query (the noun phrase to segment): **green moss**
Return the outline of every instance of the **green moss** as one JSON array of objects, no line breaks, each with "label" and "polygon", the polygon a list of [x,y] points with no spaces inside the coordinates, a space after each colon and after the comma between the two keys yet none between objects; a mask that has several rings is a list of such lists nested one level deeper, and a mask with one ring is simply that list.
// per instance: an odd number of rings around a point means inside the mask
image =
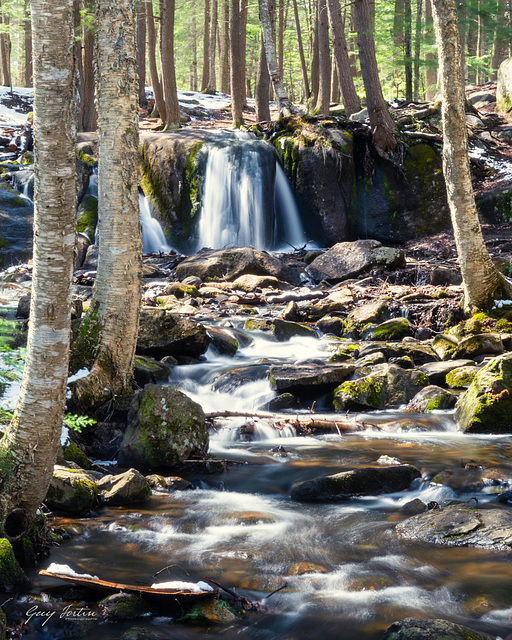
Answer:
[{"label": "green moss", "polygon": [[74,442],[70,440],[68,444],[63,448],[64,460],[74,462],[84,469],[90,469],[90,464],[84,452],[80,449],[77,446]]},{"label": "green moss", "polygon": [[76,222],[76,231],[82,233],[86,234],[91,242],[94,242],[95,233],[98,217],[98,199],[91,195],[85,195],[80,204],[77,211]]},{"label": "green moss", "polygon": [[461,388],[469,386],[475,377],[476,371],[471,367],[460,367],[449,372],[446,376],[446,382],[449,387],[454,388]]},{"label": "green moss", "polygon": [[346,408],[346,403],[341,403],[337,396],[343,394],[350,396],[352,404],[356,406],[369,406],[375,409],[380,408],[381,402],[380,394],[382,390],[379,381],[371,377],[366,377],[351,381],[346,381],[336,388],[334,392],[334,406],[336,410],[341,411]]},{"label": "green moss", "polygon": [[74,373],[80,369],[86,367],[90,369],[96,358],[96,354],[101,333],[101,326],[98,311],[89,309],[88,313],[80,320],[72,324],[72,339],[70,357],[70,372]]},{"label": "green moss", "polygon": [[27,579],[17,560],[16,559],[12,545],[6,538],[0,538],[0,588],[4,589],[9,588],[26,583]]}]

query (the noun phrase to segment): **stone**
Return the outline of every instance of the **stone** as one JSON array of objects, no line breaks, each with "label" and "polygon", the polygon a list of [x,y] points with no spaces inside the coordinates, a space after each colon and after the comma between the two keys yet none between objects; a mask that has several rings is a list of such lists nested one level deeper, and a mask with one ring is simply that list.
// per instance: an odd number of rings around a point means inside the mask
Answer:
[{"label": "stone", "polygon": [[349,325],[355,325],[356,328],[361,328],[367,324],[371,323],[375,323],[377,324],[385,320],[388,309],[388,301],[384,300],[378,300],[380,301],[362,304],[361,306],[357,307],[350,312],[347,319]]},{"label": "stone", "polygon": [[230,249],[220,250],[203,249],[182,261],[176,268],[176,275],[180,281],[188,276],[193,275],[199,277],[204,282],[212,280],[223,280],[232,282],[241,276],[248,274],[259,276],[272,276],[279,280],[299,285],[298,275],[276,257],[262,251],[257,250],[251,247],[238,247]]},{"label": "stone", "polygon": [[165,310],[145,307],[141,311],[139,325],[139,331],[137,343],[137,354],[161,358],[168,355],[177,356],[188,356],[197,357],[206,351],[211,340],[204,326],[190,318],[180,317]]},{"label": "stone", "polygon": [[409,356],[413,360],[415,364],[419,366],[428,362],[437,361],[438,357],[436,353],[430,345],[426,344],[411,342],[384,342],[376,341],[361,347],[359,355],[362,358],[375,351],[381,351],[389,359],[393,357],[400,357]]},{"label": "stone", "polygon": [[122,633],[121,640],[163,640],[163,636],[159,633],[149,628],[141,626],[134,626],[127,630]]},{"label": "stone", "polygon": [[142,388],[147,384],[160,382],[169,380],[170,366],[155,359],[148,356],[136,355],[134,363],[134,378],[136,383]]},{"label": "stone", "polygon": [[427,510],[427,506],[420,498],[416,498],[404,504],[400,509],[400,513],[404,515],[410,516],[425,512]]},{"label": "stone", "polygon": [[393,318],[377,325],[371,325],[365,328],[362,332],[362,338],[365,340],[375,341],[382,340],[399,340],[406,336],[411,335],[411,332],[409,322],[407,318]]},{"label": "stone", "polygon": [[347,379],[355,371],[355,366],[351,364],[328,364],[306,363],[305,364],[283,365],[274,365],[270,367],[269,373],[269,377],[272,387],[281,392],[299,392],[312,387],[329,387],[332,389],[342,381]]},{"label": "stone", "polygon": [[499,355],[503,353],[504,349],[500,335],[492,333],[480,333],[482,334],[470,335],[460,340],[457,347],[453,353],[453,358],[474,358],[480,355],[492,354]]},{"label": "stone", "polygon": [[192,489],[192,483],[178,476],[163,476],[156,474],[147,475],[146,478],[151,488],[156,489],[164,489],[168,491],[179,491]]},{"label": "stone", "polygon": [[202,600],[196,603],[180,620],[189,620],[201,624],[209,624],[213,623],[222,624],[230,623],[239,620],[233,608],[224,600],[220,599],[209,598],[206,600]]},{"label": "stone", "polygon": [[135,469],[130,469],[122,474],[105,476],[97,482],[102,501],[110,505],[123,505],[147,501],[151,495],[151,488],[147,479]]},{"label": "stone", "polygon": [[354,242],[343,242],[335,245],[314,260],[306,269],[309,276],[317,282],[324,280],[331,282],[337,282],[350,278],[356,277],[373,269],[386,270],[394,270],[405,266],[405,256],[402,250],[383,246],[378,240],[359,240]]},{"label": "stone", "polygon": [[509,113],[512,109],[512,58],[508,58],[501,63],[498,70],[496,100],[496,110],[503,113]]},{"label": "stone", "polygon": [[30,201],[21,197],[18,192],[9,185],[4,179],[0,179],[0,268],[4,268],[17,263],[26,261],[32,254],[33,232],[33,207]]},{"label": "stone", "polygon": [[512,353],[507,353],[495,358],[479,370],[466,392],[458,399],[455,415],[460,430],[469,433],[512,433]]},{"label": "stone", "polygon": [[512,551],[512,513],[508,510],[499,508],[479,509],[473,508],[464,503],[460,503],[436,509],[411,517],[397,525],[395,531],[399,538],[449,546],[469,546],[491,550]]},{"label": "stone", "polygon": [[220,374],[215,378],[212,384],[212,390],[228,393],[245,384],[258,380],[263,380],[268,376],[269,364],[253,364],[245,367],[237,367]]},{"label": "stone", "polygon": [[76,232],[83,234],[89,239],[90,244],[95,243],[95,235],[98,218],[98,202],[97,198],[91,195],[85,195],[78,207],[76,217]]},{"label": "stone", "polygon": [[459,271],[452,269],[444,267],[435,267],[430,274],[430,281],[432,285],[437,286],[443,286],[458,285],[462,283],[462,277]]},{"label": "stone", "polygon": [[205,424],[205,417],[202,408],[180,391],[168,385],[148,385],[138,395],[130,411],[129,423],[120,448],[118,462],[121,467],[133,467],[142,469],[174,467],[196,453],[206,450],[208,445],[208,434]]},{"label": "stone", "polygon": [[357,469],[297,483],[292,486],[290,493],[292,499],[304,501],[338,501],[345,500],[358,496],[398,492],[408,489],[413,481],[421,476],[420,471],[411,465],[393,465],[386,467],[370,467]]},{"label": "stone", "polygon": [[45,502],[49,508],[63,511],[72,515],[82,515],[91,509],[98,499],[99,491],[97,484],[93,477],[85,471],[63,467],[56,465],[54,469],[53,475],[46,495]]},{"label": "stone", "polygon": [[266,410],[271,411],[277,412],[297,407],[299,403],[299,399],[291,393],[282,393],[268,402],[265,408]]},{"label": "stone", "polygon": [[[10,541],[5,538],[0,538],[0,590],[10,590],[18,586],[25,585],[28,583],[28,579],[17,561]],[[0,620],[0,629],[3,627],[2,622],[5,622],[5,615]]]},{"label": "stone", "polygon": [[329,334],[341,337],[345,330],[345,322],[342,318],[328,315],[323,317],[316,322],[316,327],[324,334]]},{"label": "stone", "polygon": [[432,343],[432,347],[435,352],[441,360],[445,361],[451,359],[454,355],[456,351],[458,346],[458,342],[456,338],[447,334],[438,334],[434,339]]},{"label": "stone", "polygon": [[467,388],[471,383],[480,370],[480,367],[474,365],[469,366],[464,366],[455,368],[447,373],[446,378],[446,384],[451,388]]},{"label": "stone", "polygon": [[120,592],[109,596],[100,601],[98,605],[102,613],[101,618],[103,621],[115,623],[122,622],[133,619],[148,616],[151,611],[148,606],[144,603],[138,595]]},{"label": "stone", "polygon": [[474,362],[470,360],[459,359],[459,360],[442,361],[438,362],[432,362],[423,364],[418,368],[426,374],[431,384],[441,386],[447,384],[447,375],[451,372],[460,368],[465,368],[469,366],[474,366]]},{"label": "stone", "polygon": [[393,623],[380,638],[380,640],[495,640],[495,637],[446,620],[436,619],[419,619],[408,618]]},{"label": "stone", "polygon": [[428,385],[428,380],[425,374],[417,370],[405,370],[393,364],[384,364],[380,370],[358,379],[344,382],[334,390],[334,406],[337,411],[358,410],[362,408],[379,409],[397,407],[410,401],[420,389]]},{"label": "stone", "polygon": [[256,290],[271,287],[277,289],[289,288],[290,285],[279,281],[276,277],[267,275],[260,275],[246,274],[240,276],[235,280],[233,282],[233,288],[248,292],[252,292]]},{"label": "stone", "polygon": [[244,329],[250,331],[258,330],[273,334],[276,340],[280,342],[286,341],[295,336],[316,336],[315,330],[311,327],[301,324],[284,320],[278,318],[274,319],[268,319],[250,318],[245,321]]},{"label": "stone", "polygon": [[348,305],[353,304],[354,298],[349,289],[344,288],[332,292],[322,299],[312,304],[302,307],[301,310],[306,313],[309,321],[314,321],[327,315],[337,312],[344,311]]},{"label": "stone", "polygon": [[207,327],[206,332],[211,341],[210,344],[212,348],[220,354],[232,357],[236,355],[239,345],[237,339],[228,332],[216,327]]},{"label": "stone", "polygon": [[436,410],[444,410],[453,408],[457,400],[457,396],[453,393],[434,385],[429,385],[417,393],[408,403],[404,410],[405,413],[419,413],[430,412]]},{"label": "stone", "polygon": [[91,242],[88,237],[88,236],[82,233],[76,233],[75,238],[75,251],[74,266],[75,270],[81,269],[86,257],[89,246],[91,246]]}]

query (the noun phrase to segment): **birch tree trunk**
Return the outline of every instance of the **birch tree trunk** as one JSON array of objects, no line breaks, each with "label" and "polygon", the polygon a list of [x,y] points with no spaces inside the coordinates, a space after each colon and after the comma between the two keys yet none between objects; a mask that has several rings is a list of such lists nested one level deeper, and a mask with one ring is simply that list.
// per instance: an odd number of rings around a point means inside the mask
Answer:
[{"label": "birch tree trunk", "polygon": [[141,282],[142,264],[138,188],[138,90],[136,73],[135,18],[134,0],[97,0],[96,56],[99,147],[98,181],[99,243],[98,270],[91,304],[82,325],[79,338],[75,341],[74,349],[86,349],[94,361],[88,376],[74,383],[73,390],[75,402],[80,410],[100,406],[114,395],[130,392],[132,388],[133,365],[141,300]]},{"label": "birch tree trunk", "polygon": [[180,127],[180,111],[177,90],[174,53],[174,32],[175,10],[175,0],[161,0],[161,13],[160,17],[161,25],[161,36],[160,40],[161,48],[162,78],[166,117],[161,119],[165,124],[165,129]]},{"label": "birch tree trunk", "polygon": [[31,87],[33,83],[32,76],[33,78],[32,48],[32,32],[30,14],[30,4],[29,0],[25,0],[25,17],[23,22],[24,36],[24,55],[25,59],[24,70],[24,78],[23,82],[25,87]]},{"label": "birch tree trunk", "polygon": [[439,61],[442,98],[443,148],[443,168],[447,189],[448,200],[464,287],[464,306],[466,313],[470,314],[477,310],[490,308],[496,291],[501,283],[501,278],[490,258],[484,243],[475,203],[469,167],[467,133],[465,121],[465,95],[462,80],[460,46],[457,27],[457,14],[454,0],[433,0],[433,14]]},{"label": "birch tree trunk", "polygon": [[155,112],[165,123],[166,117],[166,112],[162,86],[159,79],[156,58],[156,33],[152,0],[146,0],[146,18],[148,46],[148,62],[150,77],[155,103]]},{"label": "birch tree trunk", "polygon": [[74,221],[76,208],[75,167],[76,117],[74,85],[74,63],[73,0],[32,0],[32,25],[34,37],[34,115],[35,137],[34,244],[34,262],[31,306],[26,361],[18,402],[9,428],[0,442],[0,534],[14,540],[24,534],[45,496],[52,474],[61,432],[65,404],[70,333],[71,291],[75,234]]}]

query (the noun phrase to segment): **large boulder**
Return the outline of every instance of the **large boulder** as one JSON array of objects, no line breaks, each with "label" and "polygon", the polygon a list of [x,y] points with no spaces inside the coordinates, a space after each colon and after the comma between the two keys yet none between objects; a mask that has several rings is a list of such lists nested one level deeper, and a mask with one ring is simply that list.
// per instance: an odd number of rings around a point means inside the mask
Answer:
[{"label": "large boulder", "polygon": [[147,307],[141,310],[139,325],[139,331],[137,343],[137,353],[159,358],[169,355],[174,356],[186,356],[197,357],[206,351],[211,340],[204,326],[189,318],[180,317],[166,310]]},{"label": "large boulder", "polygon": [[380,640],[495,640],[495,637],[446,620],[438,619],[419,619],[407,618],[400,621],[394,622],[381,637]]},{"label": "large boulder", "polygon": [[442,386],[447,384],[447,375],[453,371],[463,367],[466,368],[474,365],[473,360],[460,359],[459,360],[432,362],[424,363],[419,367],[427,376],[431,385],[438,385]]},{"label": "large boulder", "polygon": [[424,373],[417,370],[405,370],[398,366],[391,364],[383,364],[379,370],[364,377],[344,382],[334,390],[334,405],[337,411],[354,410],[363,408],[378,409],[397,407],[402,404],[409,402],[418,392],[422,388],[428,386],[428,378]]},{"label": "large boulder", "polygon": [[396,526],[396,535],[400,538],[436,544],[451,546],[470,546],[492,550],[502,550],[510,552],[512,548],[512,513],[507,510],[498,508],[482,509],[471,508],[466,502],[436,509],[408,518]]},{"label": "large boulder", "polygon": [[457,404],[455,417],[462,431],[472,433],[512,433],[512,353],[507,353],[495,358],[478,372],[466,392],[462,395]]},{"label": "large boulder", "polygon": [[512,58],[509,58],[502,62],[498,70],[496,98],[496,109],[504,113],[509,113],[512,109]]},{"label": "large boulder", "polygon": [[80,470],[63,467],[56,465],[53,474],[46,496],[45,501],[48,507],[74,515],[82,515],[91,509],[96,502],[99,494],[99,490],[95,479],[87,472]]},{"label": "large boulder", "polygon": [[316,258],[306,269],[309,276],[316,281],[326,280],[332,282],[338,282],[350,278],[356,277],[373,269],[392,270],[405,266],[405,256],[403,250],[383,246],[378,240],[359,240],[354,242],[343,242],[337,244]]},{"label": "large boulder", "polygon": [[235,248],[219,250],[204,249],[182,261],[176,268],[176,276],[180,281],[189,276],[198,276],[202,281],[221,280],[234,281],[244,274],[249,274],[263,276],[273,276],[279,280],[298,284],[298,275],[283,262],[276,257],[265,252],[257,250],[251,247],[235,247]]},{"label": "large boulder", "polygon": [[425,387],[415,395],[413,399],[409,402],[404,411],[407,413],[419,413],[430,412],[436,410],[443,410],[453,408],[458,397],[453,393],[434,385],[430,385]]},{"label": "large boulder", "polygon": [[202,408],[182,392],[168,385],[148,385],[138,395],[131,410],[131,419],[121,445],[118,461],[120,466],[144,469],[176,466],[195,453],[206,450],[208,443],[208,434],[205,424],[205,417]]},{"label": "large boulder", "polygon": [[147,501],[151,495],[151,487],[149,481],[135,469],[131,469],[121,474],[104,476],[98,483],[98,487],[101,493],[101,499],[106,503],[110,505],[123,505]]},{"label": "large boulder", "polygon": [[296,500],[309,501],[335,501],[349,499],[356,496],[373,495],[402,491],[408,489],[412,481],[422,476],[420,471],[411,465],[399,465],[383,467],[372,467],[357,469],[297,483],[291,487],[291,498]]},{"label": "large boulder", "polygon": [[[14,587],[27,584],[28,580],[19,564],[14,554],[13,548],[9,540],[5,538],[0,538],[0,590],[10,590]],[[0,618],[0,631],[2,628],[2,622],[6,620]]]}]

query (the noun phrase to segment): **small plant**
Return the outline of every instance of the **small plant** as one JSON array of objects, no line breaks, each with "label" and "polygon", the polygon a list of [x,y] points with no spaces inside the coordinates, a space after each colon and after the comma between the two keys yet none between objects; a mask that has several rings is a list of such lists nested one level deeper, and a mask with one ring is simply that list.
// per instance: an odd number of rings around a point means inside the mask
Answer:
[{"label": "small plant", "polygon": [[87,416],[82,416],[75,414],[67,413],[64,418],[63,422],[67,428],[77,432],[77,433],[81,433],[83,429],[89,426],[96,424],[96,420]]}]

